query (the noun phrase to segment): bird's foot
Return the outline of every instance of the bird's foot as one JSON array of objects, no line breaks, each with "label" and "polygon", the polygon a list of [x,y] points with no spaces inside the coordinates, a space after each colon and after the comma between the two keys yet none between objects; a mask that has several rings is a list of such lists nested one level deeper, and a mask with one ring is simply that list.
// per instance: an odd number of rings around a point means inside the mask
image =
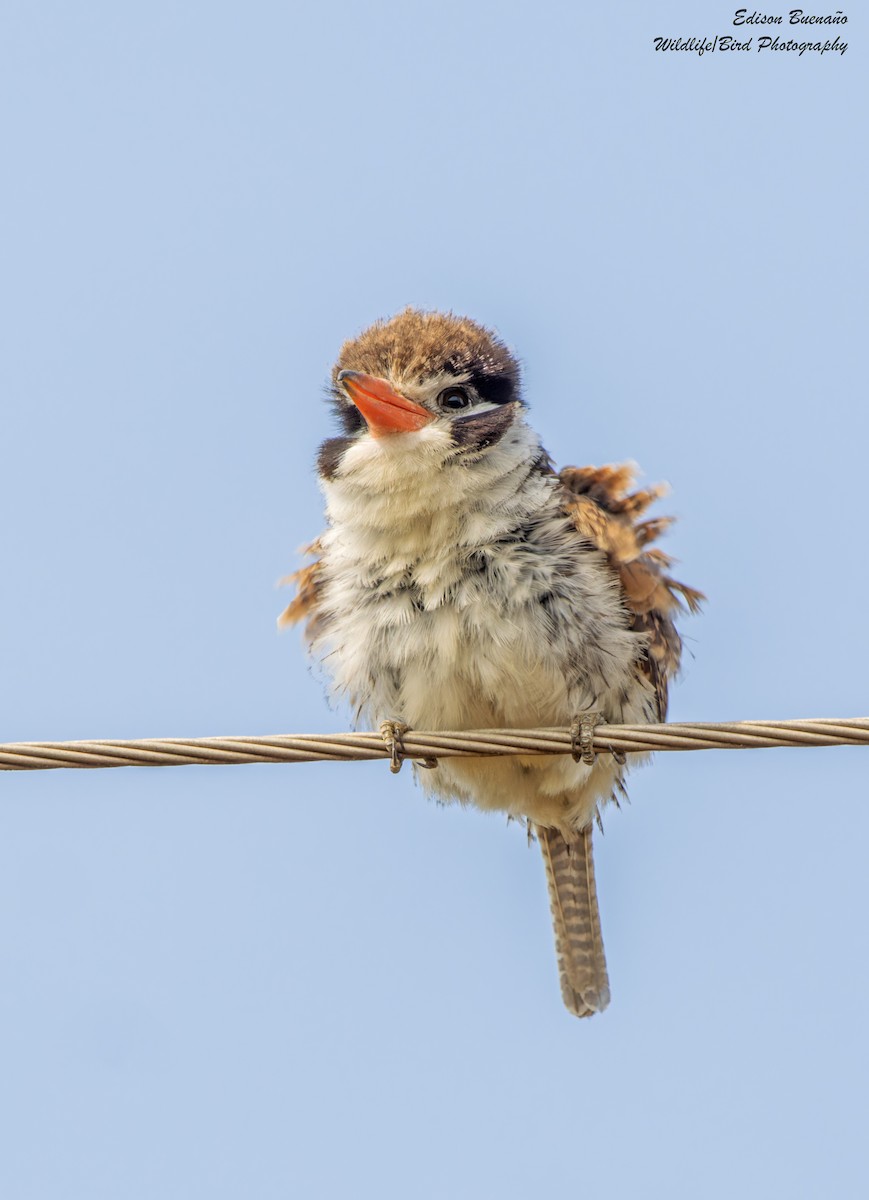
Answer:
[{"label": "bird's foot", "polygon": [[[405,754],[402,742],[402,738],[410,729],[406,722],[396,718],[390,718],[380,723],[380,732],[390,751],[390,772],[398,773],[404,760]],[[426,757],[421,759],[414,759],[414,766],[430,770],[437,768],[438,760],[434,757]]]},{"label": "bird's foot", "polygon": [[409,726],[403,721],[396,719],[388,719],[381,722],[379,729],[380,733],[390,752],[390,771],[396,775],[400,770],[404,759],[402,743],[402,737],[409,730]]},{"label": "bird's foot", "polygon": [[575,717],[570,726],[571,742],[571,753],[574,761],[583,763],[589,766],[594,766],[596,759],[596,753],[594,749],[594,737],[596,727],[602,723],[602,713],[595,711],[589,711],[580,714]]}]

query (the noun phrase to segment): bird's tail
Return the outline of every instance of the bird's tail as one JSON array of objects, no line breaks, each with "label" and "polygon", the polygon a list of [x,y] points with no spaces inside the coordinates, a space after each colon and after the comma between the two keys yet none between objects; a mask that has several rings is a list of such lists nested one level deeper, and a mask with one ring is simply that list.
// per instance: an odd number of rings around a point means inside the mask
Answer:
[{"label": "bird's tail", "polygon": [[592,855],[592,830],[590,826],[568,840],[556,829],[537,826],[536,831],[543,855],[547,876],[563,1000],[569,1011],[581,1018],[606,1009],[611,998],[603,946]]}]

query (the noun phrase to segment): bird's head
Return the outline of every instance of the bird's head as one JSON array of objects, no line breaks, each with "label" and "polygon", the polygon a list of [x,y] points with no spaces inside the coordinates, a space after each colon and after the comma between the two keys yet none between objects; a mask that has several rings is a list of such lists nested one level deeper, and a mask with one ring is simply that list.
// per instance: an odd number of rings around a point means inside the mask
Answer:
[{"label": "bird's head", "polygon": [[388,321],[380,321],[343,345],[332,374],[331,398],[344,432],[322,446],[319,470],[328,479],[354,458],[375,455],[413,459],[439,457],[444,461],[477,457],[499,442],[513,425],[522,407],[518,363],[498,337],[474,321],[448,314],[407,309]]}]

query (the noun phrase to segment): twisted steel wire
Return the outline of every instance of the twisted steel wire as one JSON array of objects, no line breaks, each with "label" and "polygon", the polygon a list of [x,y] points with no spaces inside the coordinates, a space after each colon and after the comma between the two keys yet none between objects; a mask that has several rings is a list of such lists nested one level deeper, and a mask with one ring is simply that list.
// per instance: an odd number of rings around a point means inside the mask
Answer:
[{"label": "twisted steel wire", "polygon": [[[392,743],[379,732],[295,735],[9,743],[0,744],[0,770],[27,770],[140,766],[214,765],[384,759],[436,760],[447,757],[566,754],[577,751],[575,735],[566,727],[435,732],[406,730]],[[850,745],[869,745],[869,717],[777,721],[701,722],[643,725],[596,725],[592,749],[597,753],[629,754],[668,751]]]}]

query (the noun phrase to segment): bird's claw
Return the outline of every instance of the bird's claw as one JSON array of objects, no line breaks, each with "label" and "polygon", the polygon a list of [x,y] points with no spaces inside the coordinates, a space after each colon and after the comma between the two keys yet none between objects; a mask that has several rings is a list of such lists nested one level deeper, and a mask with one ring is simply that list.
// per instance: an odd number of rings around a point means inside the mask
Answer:
[{"label": "bird's claw", "polygon": [[594,747],[595,728],[602,722],[602,715],[595,711],[590,711],[576,716],[570,726],[571,742],[571,753],[574,761],[583,763],[589,766],[594,766],[596,759]]},{"label": "bird's claw", "polygon": [[404,759],[404,755],[401,740],[410,727],[400,720],[391,719],[380,722],[380,733],[390,752],[390,773],[397,774],[400,770]]}]

